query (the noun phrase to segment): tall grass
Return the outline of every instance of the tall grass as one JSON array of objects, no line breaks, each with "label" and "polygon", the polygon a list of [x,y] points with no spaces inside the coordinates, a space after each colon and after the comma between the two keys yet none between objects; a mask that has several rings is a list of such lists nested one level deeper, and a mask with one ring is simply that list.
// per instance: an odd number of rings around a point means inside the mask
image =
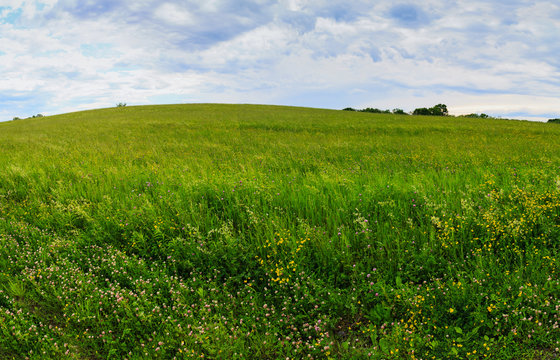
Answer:
[{"label": "tall grass", "polygon": [[0,124],[0,358],[303,358],[519,358],[558,357],[560,294],[558,263],[560,224],[560,129],[554,125],[500,120],[387,115],[287,107],[201,104],[191,105],[126,107],[82,112]]}]

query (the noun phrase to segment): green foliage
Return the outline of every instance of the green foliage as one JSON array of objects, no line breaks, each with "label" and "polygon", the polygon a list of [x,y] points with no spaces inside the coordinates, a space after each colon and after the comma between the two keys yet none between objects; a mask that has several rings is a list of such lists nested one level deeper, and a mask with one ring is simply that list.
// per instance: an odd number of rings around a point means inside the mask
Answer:
[{"label": "green foliage", "polygon": [[413,111],[413,115],[423,115],[428,116],[432,115],[432,111],[430,109],[423,107],[425,108],[417,108]]},{"label": "green foliage", "polygon": [[551,123],[560,123],[560,118],[556,118],[554,119],[550,119],[546,122]]},{"label": "green foliage", "polygon": [[448,110],[446,105],[444,104],[438,104],[431,108],[418,108],[413,111],[413,115],[438,116],[448,116]]},{"label": "green foliage", "polygon": [[116,107],[126,107],[127,104],[125,103],[119,102],[121,103],[116,104]]},{"label": "green foliage", "polygon": [[388,114],[390,113],[402,115],[407,115],[407,113],[403,110],[398,108],[394,109],[393,109],[392,113],[390,110],[383,110],[376,108],[367,108],[358,110],[354,108],[350,107],[348,107],[343,109],[343,111],[352,111],[363,112],[381,114]]},{"label": "green foliage", "polygon": [[[36,114],[38,115],[34,115],[26,119],[40,118],[45,116],[41,114]],[[13,120],[13,121],[22,120],[22,119],[18,117],[14,117]]]},{"label": "green foliage", "polygon": [[432,115],[437,116],[445,116],[449,115],[448,112],[447,106],[444,104],[438,104],[436,105],[430,109],[432,113]]},{"label": "green foliage", "polygon": [[370,107],[357,111],[363,112],[374,113],[390,113],[390,111],[388,110],[381,110],[377,108],[368,108]]},{"label": "green foliage", "polygon": [[103,109],[0,124],[0,358],[153,359],[194,358],[232,359],[293,358],[385,359],[554,358],[558,356],[560,292],[559,260],[560,216],[560,128],[537,123],[467,118],[459,122],[441,115],[423,118],[385,115],[287,107],[201,104]]},{"label": "green foliage", "polygon": [[462,115],[463,117],[472,118],[480,118],[484,119],[489,118],[489,115],[482,113],[480,114],[473,113],[466,115]]}]

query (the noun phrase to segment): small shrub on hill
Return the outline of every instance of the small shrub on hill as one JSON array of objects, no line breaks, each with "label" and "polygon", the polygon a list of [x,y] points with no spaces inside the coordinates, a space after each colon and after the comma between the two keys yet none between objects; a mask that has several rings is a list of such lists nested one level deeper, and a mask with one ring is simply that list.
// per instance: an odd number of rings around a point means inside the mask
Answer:
[{"label": "small shrub on hill", "polygon": [[467,115],[463,115],[463,117],[474,118],[482,118],[484,119],[489,118],[489,115],[488,115],[484,113],[479,114],[473,113]]},{"label": "small shrub on hill", "polygon": [[370,107],[357,111],[363,112],[374,113],[390,113],[390,111],[388,110],[383,110],[376,108],[368,108]]}]

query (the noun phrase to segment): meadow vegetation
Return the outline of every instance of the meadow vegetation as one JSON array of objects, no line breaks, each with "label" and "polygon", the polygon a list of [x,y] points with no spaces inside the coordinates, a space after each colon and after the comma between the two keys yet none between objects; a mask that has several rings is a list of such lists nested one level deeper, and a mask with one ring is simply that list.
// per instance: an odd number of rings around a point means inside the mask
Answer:
[{"label": "meadow vegetation", "polygon": [[549,359],[559,357],[560,321],[560,127],[540,123],[437,116],[418,116],[266,106],[200,104],[190,105],[122,107],[0,123],[0,359],[179,359],[200,358],[223,359],[481,359]]}]

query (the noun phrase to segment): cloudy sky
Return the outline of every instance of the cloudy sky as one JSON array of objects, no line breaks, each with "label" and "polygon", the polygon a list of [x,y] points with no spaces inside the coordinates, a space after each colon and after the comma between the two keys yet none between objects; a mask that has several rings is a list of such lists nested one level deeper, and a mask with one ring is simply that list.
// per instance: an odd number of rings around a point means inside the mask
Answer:
[{"label": "cloudy sky", "polygon": [[560,3],[556,0],[425,0],[419,1],[369,0],[181,0],[0,0],[0,120],[11,120],[14,116],[26,117],[39,113],[48,115],[78,110],[113,106],[121,101],[130,104],[196,103],[200,102],[277,104],[339,109],[349,106],[357,108],[372,107],[409,110],[445,102],[452,114],[483,112],[494,116],[539,120],[560,116]]}]

